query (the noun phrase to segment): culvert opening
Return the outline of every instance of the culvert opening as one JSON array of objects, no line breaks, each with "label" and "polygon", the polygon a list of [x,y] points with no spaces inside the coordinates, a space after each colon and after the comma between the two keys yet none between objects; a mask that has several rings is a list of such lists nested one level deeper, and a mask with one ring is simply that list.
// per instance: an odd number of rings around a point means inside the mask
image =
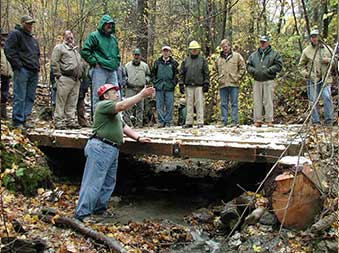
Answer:
[{"label": "culvert opening", "polygon": [[[225,203],[240,195],[245,191],[255,191],[259,184],[264,178],[272,164],[256,163],[220,163],[218,167],[227,165],[226,168],[217,168],[212,172],[206,166],[216,161],[201,159],[177,159],[153,156],[140,159],[123,153],[120,155],[116,187],[112,197],[112,206],[119,215],[118,222],[123,223],[130,221],[142,221],[146,219],[164,219],[176,223],[185,224],[184,217],[199,209],[213,205]],[[85,162],[83,150],[75,149],[41,148],[48,158],[51,168],[58,177],[76,184],[80,184]]]}]

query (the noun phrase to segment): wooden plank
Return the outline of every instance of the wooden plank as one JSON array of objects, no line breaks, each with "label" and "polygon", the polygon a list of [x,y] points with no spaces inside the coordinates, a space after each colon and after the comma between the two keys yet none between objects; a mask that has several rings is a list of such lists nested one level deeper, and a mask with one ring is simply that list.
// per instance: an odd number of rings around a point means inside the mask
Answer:
[{"label": "wooden plank", "polygon": [[185,145],[180,145],[180,156],[184,157],[201,158],[205,157],[210,159],[225,160],[243,161],[254,162],[256,159],[256,148],[242,148],[226,146],[213,146],[193,145],[189,145],[183,144]]},{"label": "wooden plank", "polygon": [[173,152],[172,151],[172,146],[171,144],[161,143],[140,143],[133,141],[126,140],[126,142],[121,146],[120,151],[124,153],[133,154],[150,154],[161,155],[172,156]]},{"label": "wooden plank", "polygon": [[[132,154],[149,154],[173,156],[183,157],[200,158],[253,162],[275,162],[280,156],[284,146],[283,144],[266,145],[266,142],[252,143],[246,140],[234,143],[223,140],[209,143],[205,140],[203,135],[197,138],[186,138],[183,136],[178,136],[174,139],[168,138],[152,138],[152,143],[138,143],[129,138],[125,138],[125,142],[121,147],[121,152]],[[45,146],[59,148],[68,148],[83,149],[85,146],[91,133],[90,131],[75,131],[71,132],[63,131],[56,131],[50,132],[44,131],[27,133],[30,140],[38,143],[39,146]],[[292,145],[288,152],[289,155],[295,155],[298,150],[299,145]],[[192,141],[184,140],[189,139]],[[199,139],[201,142],[199,145]]]},{"label": "wooden plank", "polygon": [[59,148],[68,148],[83,149],[85,146],[87,142],[88,138],[84,137],[75,138],[71,138],[67,136],[57,136],[49,135],[35,134],[31,134],[28,136],[31,141],[34,142],[38,143],[38,146],[52,147]]}]

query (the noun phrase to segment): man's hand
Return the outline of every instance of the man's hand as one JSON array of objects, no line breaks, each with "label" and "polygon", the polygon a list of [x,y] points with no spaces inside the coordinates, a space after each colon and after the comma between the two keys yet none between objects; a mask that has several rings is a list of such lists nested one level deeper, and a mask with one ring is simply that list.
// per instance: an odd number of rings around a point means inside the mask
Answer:
[{"label": "man's hand", "polygon": [[141,143],[147,143],[151,142],[151,139],[147,137],[140,137],[138,141]]},{"label": "man's hand", "polygon": [[208,92],[209,88],[209,84],[205,83],[206,84],[203,84],[202,90],[204,93]]},{"label": "man's hand", "polygon": [[322,60],[322,64],[327,64],[331,61],[327,58],[323,58]]},{"label": "man's hand", "polygon": [[180,85],[180,92],[181,94],[185,94],[185,86],[184,85]]},{"label": "man's hand", "polygon": [[141,96],[144,98],[150,97],[154,95],[155,93],[155,88],[153,87],[147,87],[143,88],[140,92]]}]

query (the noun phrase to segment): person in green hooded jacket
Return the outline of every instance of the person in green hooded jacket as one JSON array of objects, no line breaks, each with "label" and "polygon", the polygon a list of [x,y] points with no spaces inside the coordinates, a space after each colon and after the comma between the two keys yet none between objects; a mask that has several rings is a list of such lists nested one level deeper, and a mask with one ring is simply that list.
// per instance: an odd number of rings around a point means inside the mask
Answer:
[{"label": "person in green hooded jacket", "polygon": [[116,72],[120,64],[120,55],[118,45],[118,41],[115,35],[115,23],[112,17],[108,15],[104,15],[101,19],[97,30],[89,34],[81,51],[81,55],[83,58],[91,67],[90,73],[92,81],[92,89],[94,92],[92,92],[92,108],[94,112],[97,103],[99,99],[96,92],[98,90],[101,85],[108,83],[117,85],[118,83],[117,72]]}]

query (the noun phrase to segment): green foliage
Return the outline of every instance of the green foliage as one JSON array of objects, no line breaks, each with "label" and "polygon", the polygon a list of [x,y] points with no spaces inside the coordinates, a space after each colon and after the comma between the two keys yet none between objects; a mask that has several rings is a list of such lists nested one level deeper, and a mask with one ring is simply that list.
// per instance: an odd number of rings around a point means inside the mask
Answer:
[{"label": "green foliage", "polygon": [[0,179],[4,187],[12,191],[23,193],[25,195],[35,195],[38,188],[48,188],[52,186],[52,173],[49,169],[42,153],[19,132],[15,131],[11,131],[4,125],[1,126],[3,140],[0,144],[1,154],[1,170]]}]

